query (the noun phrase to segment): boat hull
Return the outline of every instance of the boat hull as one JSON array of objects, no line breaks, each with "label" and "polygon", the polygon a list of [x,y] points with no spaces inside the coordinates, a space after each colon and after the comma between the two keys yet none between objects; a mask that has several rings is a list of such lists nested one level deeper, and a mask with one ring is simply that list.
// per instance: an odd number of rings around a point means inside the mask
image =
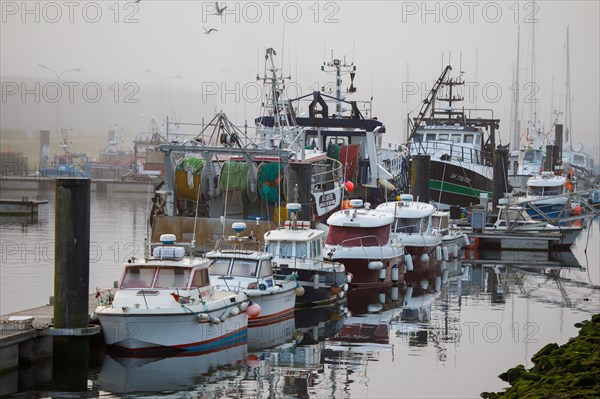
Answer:
[{"label": "boat hull", "polygon": [[343,291],[344,284],[347,284],[347,275],[345,271],[327,271],[311,269],[285,268],[281,268],[276,272],[283,278],[297,272],[296,282],[304,288],[304,294],[296,297],[296,307],[301,306],[318,305],[333,302],[339,299],[339,293]]},{"label": "boat hull", "polygon": [[[477,165],[481,172],[468,168],[469,164],[459,164],[440,160],[432,159],[430,165],[430,182],[429,184],[431,200],[446,207],[453,205],[465,207],[480,203],[480,197],[482,193],[487,194],[488,198],[491,198],[493,191],[493,185],[491,167]],[[489,168],[489,177],[486,172]]]},{"label": "boat hull", "polygon": [[249,315],[248,322],[248,328],[254,328],[261,327],[281,321],[286,320],[293,317],[296,299],[295,289],[296,285],[293,281],[286,284],[282,290],[276,293],[258,292],[260,290],[249,290],[245,291],[252,303],[257,303],[260,307],[260,313],[253,317]]},{"label": "boat hull", "polygon": [[[390,285],[401,280],[405,270],[404,255],[402,254],[391,258],[382,259],[372,258],[336,258],[333,260],[343,263],[347,272],[353,276],[350,284],[351,287],[360,287],[364,288],[374,286]],[[383,263],[382,269],[373,269],[369,268],[369,264],[374,261],[379,261]],[[398,268],[398,276],[397,281],[393,275],[392,268]]]},{"label": "boat hull", "polygon": [[[236,315],[230,315],[223,321],[216,323],[209,321],[198,321],[196,314],[185,312],[178,314],[147,314],[106,307],[107,311],[97,310],[96,313],[101,324],[106,345],[112,345],[129,352],[137,354],[154,355],[191,351],[197,354],[213,352],[247,343],[247,329],[248,321],[246,313],[242,312]],[[208,313],[217,317],[220,315]]]}]

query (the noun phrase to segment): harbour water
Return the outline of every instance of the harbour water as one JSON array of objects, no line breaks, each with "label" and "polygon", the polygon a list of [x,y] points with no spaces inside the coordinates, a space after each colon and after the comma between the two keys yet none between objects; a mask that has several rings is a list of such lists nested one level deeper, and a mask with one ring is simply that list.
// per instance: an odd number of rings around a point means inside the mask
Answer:
[{"label": "harbour water", "polygon": [[[250,344],[206,355],[152,359],[121,358],[94,346],[90,354],[89,369],[82,387],[69,392],[64,386],[57,387],[51,373],[32,382],[20,377],[9,397],[100,397],[104,398],[157,397],[186,397],[219,398],[242,397],[359,398],[477,398],[482,391],[498,391],[507,385],[496,376],[519,363],[531,368],[531,356],[549,342],[563,343],[577,333],[576,323],[600,311],[600,225],[596,219],[579,237],[570,256],[531,252],[504,253],[486,257],[498,259],[485,261],[486,255],[470,252],[461,261],[449,262],[428,270],[415,270],[397,287],[378,290],[350,291],[347,302],[326,308],[310,309],[296,314],[295,320],[249,333]],[[37,220],[3,217],[1,226],[0,315],[45,305],[53,294],[54,254],[54,199],[51,191],[38,193],[50,203],[41,207]],[[141,256],[146,235],[147,195],[114,193],[108,196],[92,193],[91,215],[90,290],[100,287],[111,287],[120,276],[122,263],[132,256]],[[4,197],[19,198],[24,195],[35,198],[36,192],[6,191]],[[560,267],[560,258],[571,266]]]}]

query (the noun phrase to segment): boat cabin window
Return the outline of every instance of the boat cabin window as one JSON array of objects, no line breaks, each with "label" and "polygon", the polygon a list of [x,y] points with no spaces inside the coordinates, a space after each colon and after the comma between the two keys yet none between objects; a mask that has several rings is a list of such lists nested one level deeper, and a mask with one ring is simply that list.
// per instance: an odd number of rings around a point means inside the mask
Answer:
[{"label": "boat cabin window", "polygon": [[385,225],[379,227],[367,228],[343,226],[330,226],[328,235],[326,239],[326,244],[333,245],[341,245],[342,247],[359,246],[382,246],[387,244],[389,240],[390,230],[390,225]]},{"label": "boat cabin window", "polygon": [[465,134],[464,137],[464,143],[467,143],[472,144],[474,141],[474,135],[472,134]]},{"label": "boat cabin window", "polygon": [[452,134],[452,141],[456,143],[460,143],[461,141],[461,134]]},{"label": "boat cabin window", "polygon": [[394,232],[399,233],[405,233],[410,234],[419,233],[427,229],[428,222],[426,218],[397,218],[395,224]]},{"label": "boat cabin window", "polygon": [[543,195],[548,196],[560,195],[563,194],[563,190],[564,186],[560,185],[562,186],[549,187],[545,187],[543,191]]},{"label": "boat cabin window", "polygon": [[311,242],[310,243],[310,258],[312,259],[316,259],[320,258],[321,254],[321,248],[322,246],[320,238],[319,240],[315,240]]},{"label": "boat cabin window", "polygon": [[191,285],[192,288],[202,287],[208,285],[209,283],[209,279],[208,270],[206,269],[199,269],[194,272],[194,273]]},{"label": "boat cabin window", "polygon": [[436,140],[436,134],[434,133],[429,133],[427,134],[426,135],[426,139],[424,140],[428,141],[432,141]]},{"label": "boat cabin window", "polygon": [[439,140],[448,140],[449,136],[448,134],[439,134],[438,137]]},{"label": "boat cabin window", "polygon": [[262,260],[260,266],[259,277],[266,277],[272,275],[272,264],[270,259],[266,259],[268,260]]},{"label": "boat cabin window", "polygon": [[282,257],[287,258],[291,258],[293,255],[293,246],[291,242],[285,241],[281,241],[279,244],[279,256]]},{"label": "boat cabin window", "polygon": [[432,218],[432,223],[433,227],[440,230],[449,228],[448,217],[434,216]]},{"label": "boat cabin window", "polygon": [[230,275],[244,277],[257,277],[257,269],[258,263],[256,260],[246,259],[234,259]]},{"label": "boat cabin window", "polygon": [[301,258],[306,258],[308,254],[307,251],[307,243],[303,242],[297,242],[296,245],[296,257]]},{"label": "boat cabin window", "polygon": [[422,142],[423,140],[423,134],[416,134],[415,137],[416,142]]},{"label": "boat cabin window", "polygon": [[158,271],[157,277],[154,286],[156,288],[183,288],[187,287],[187,283],[190,275],[191,270],[188,268],[160,267]]},{"label": "boat cabin window", "polygon": [[477,134],[477,136],[476,134],[474,138],[475,140],[475,144],[477,145],[481,144],[481,137],[483,137],[479,134]]},{"label": "boat cabin window", "polygon": [[151,287],[154,275],[156,271],[156,267],[127,267],[121,283],[121,288],[146,288]]},{"label": "boat cabin window", "polygon": [[529,187],[528,190],[528,194],[532,196],[539,196],[543,195],[543,188],[541,187]]},{"label": "boat cabin window", "polygon": [[210,267],[210,273],[216,275],[228,275],[229,271],[230,259],[216,259],[210,264],[209,269]]}]

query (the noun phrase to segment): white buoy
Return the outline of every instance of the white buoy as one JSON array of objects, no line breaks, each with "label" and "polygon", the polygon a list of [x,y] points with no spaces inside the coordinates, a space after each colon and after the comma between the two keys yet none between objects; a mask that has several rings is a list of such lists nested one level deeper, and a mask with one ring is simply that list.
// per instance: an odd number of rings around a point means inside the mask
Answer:
[{"label": "white buoy", "polygon": [[313,276],[313,288],[316,289],[314,290],[319,289],[319,283],[320,278],[318,273],[315,273]]},{"label": "white buoy", "polygon": [[405,255],[405,259],[406,267],[407,271],[413,271],[413,262],[412,257],[410,254],[406,253]]},{"label": "white buoy", "polygon": [[230,313],[231,316],[235,316],[239,314],[240,313],[240,309],[236,307],[232,307],[234,308],[231,308],[229,313]]},{"label": "white buoy", "polygon": [[382,268],[383,269],[380,269],[379,275],[379,279],[380,281],[384,281],[386,276],[386,269]]},{"label": "white buoy", "polygon": [[459,247],[458,245],[454,245],[452,249],[452,253],[454,258],[457,258],[459,254]]},{"label": "white buoy", "polygon": [[444,246],[442,249],[443,259],[445,261],[449,260],[449,252],[448,247]]},{"label": "white buoy", "polygon": [[391,289],[391,300],[394,302],[398,301],[399,297],[399,288],[396,286],[392,286]]},{"label": "white buoy", "polygon": [[247,309],[248,305],[248,302],[246,301],[244,302],[242,302],[239,306],[240,311],[243,312]]},{"label": "white buoy", "polygon": [[428,263],[430,258],[429,259],[429,255],[427,253],[423,253],[421,256],[421,261],[424,263]]},{"label": "white buoy", "polygon": [[368,314],[369,313],[374,313],[378,312],[382,310],[382,305],[380,304],[369,304],[367,307]]},{"label": "white buoy", "polygon": [[470,241],[467,234],[465,233],[463,233],[463,241],[465,246],[469,246],[470,245]]},{"label": "white buoy", "polygon": [[393,282],[397,282],[399,279],[399,271],[397,266],[393,266],[391,272],[391,279]]},{"label": "white buoy", "polygon": [[446,262],[445,260],[441,262],[441,269],[443,270],[447,269],[447,260]]},{"label": "white buoy", "polygon": [[404,297],[404,305],[407,305],[408,303],[412,298],[413,290],[413,288],[410,284],[406,289]]},{"label": "white buoy", "polygon": [[429,281],[427,279],[424,279],[420,280],[420,286],[422,290],[427,290],[429,286]]},{"label": "white buoy", "polygon": [[345,296],[346,292],[342,291],[341,291],[337,294],[338,298],[342,299]]},{"label": "white buoy", "polygon": [[384,292],[380,292],[379,295],[379,301],[381,304],[385,304],[386,301],[385,294]]},{"label": "white buoy", "polygon": [[436,276],[435,281],[435,292],[439,292],[441,288],[442,278],[441,276]]},{"label": "white buoy", "polygon": [[353,276],[351,273],[347,273],[346,278],[347,283],[351,283]]},{"label": "white buoy", "polygon": [[220,324],[221,322],[222,321],[218,318],[214,316],[210,318],[210,322],[214,324]]},{"label": "white buoy", "polygon": [[379,270],[383,268],[384,267],[383,262],[379,261],[372,261],[368,263],[368,266],[369,270]]},{"label": "white buoy", "polygon": [[199,313],[196,317],[198,321],[207,321],[211,318],[210,317],[208,314],[204,313]]},{"label": "white buoy", "polygon": [[448,281],[448,277],[449,273],[447,269],[445,269],[444,271],[443,269],[442,281],[443,283],[447,283]]},{"label": "white buoy", "polygon": [[435,251],[436,260],[442,260],[442,248],[440,246],[436,246]]},{"label": "white buoy", "polygon": [[342,286],[342,290],[345,292],[347,292],[349,287],[348,284],[345,284]]}]

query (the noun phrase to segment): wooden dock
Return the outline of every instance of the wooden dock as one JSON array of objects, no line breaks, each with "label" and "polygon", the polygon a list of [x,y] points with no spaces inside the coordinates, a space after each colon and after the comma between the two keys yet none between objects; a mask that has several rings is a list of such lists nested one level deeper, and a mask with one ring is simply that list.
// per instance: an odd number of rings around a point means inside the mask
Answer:
[{"label": "wooden dock", "polygon": [[0,215],[29,216],[34,216],[38,214],[38,206],[43,204],[47,204],[49,200],[39,199],[30,199],[27,197],[23,197],[20,199],[0,199]]},{"label": "wooden dock", "polygon": [[[52,336],[89,336],[97,334],[101,331],[100,325],[90,325],[84,328],[56,329],[52,327],[54,308],[51,304],[35,308],[0,316],[0,375],[18,369],[21,363],[28,365],[43,361],[52,357]],[[92,314],[98,303],[96,295],[92,293],[89,297],[89,314]]]}]

